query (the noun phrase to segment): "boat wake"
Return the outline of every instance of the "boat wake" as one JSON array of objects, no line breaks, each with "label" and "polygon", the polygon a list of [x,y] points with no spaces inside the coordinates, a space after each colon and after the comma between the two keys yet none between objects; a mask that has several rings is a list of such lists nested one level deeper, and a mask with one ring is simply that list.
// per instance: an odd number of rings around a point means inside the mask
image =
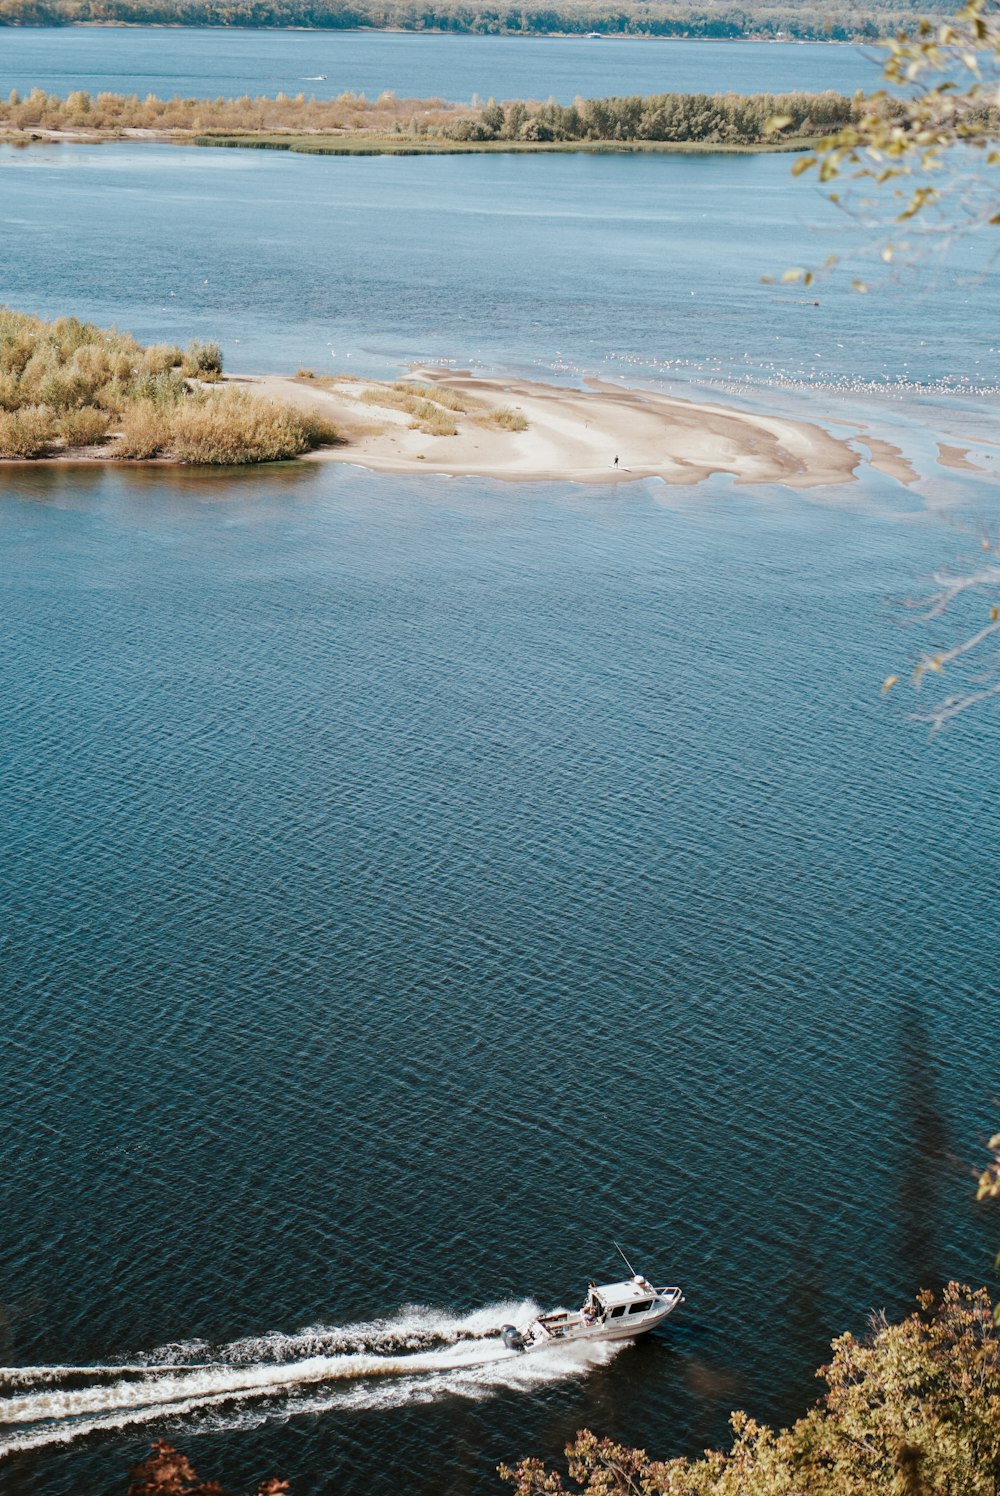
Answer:
[{"label": "boat wake", "polygon": [[498,1328],[507,1321],[524,1322],[537,1314],[537,1305],[525,1301],[492,1304],[462,1316],[420,1307],[406,1307],[391,1319],[343,1326],[315,1326],[290,1335],[274,1332],[221,1345],[198,1341],[171,1344],[107,1365],[0,1368],[0,1457],[155,1421],[173,1428],[181,1419],[189,1431],[243,1428],[305,1412],[397,1406],[454,1396],[476,1398],[578,1376],[609,1360],[621,1346],[606,1342],[569,1345],[526,1357],[506,1349]]}]

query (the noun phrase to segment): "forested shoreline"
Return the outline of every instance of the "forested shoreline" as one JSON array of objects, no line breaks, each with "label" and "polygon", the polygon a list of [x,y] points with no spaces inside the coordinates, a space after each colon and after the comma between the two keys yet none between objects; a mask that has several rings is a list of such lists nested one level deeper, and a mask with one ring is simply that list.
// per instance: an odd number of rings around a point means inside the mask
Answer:
[{"label": "forested shoreline", "polygon": [[[612,6],[605,0],[570,0],[560,5],[498,3],[480,7],[462,0],[350,0],[346,4],[333,0],[0,0],[0,26],[58,26],[76,24],[105,24],[338,29],[385,29],[472,34],[641,36],[671,38],[866,41],[891,34],[913,22],[918,9],[906,0],[866,0],[863,7],[840,1],[820,8],[790,0],[750,0],[747,4],[696,5],[657,0],[624,0]],[[930,0],[920,11],[944,10],[946,0]]]}]

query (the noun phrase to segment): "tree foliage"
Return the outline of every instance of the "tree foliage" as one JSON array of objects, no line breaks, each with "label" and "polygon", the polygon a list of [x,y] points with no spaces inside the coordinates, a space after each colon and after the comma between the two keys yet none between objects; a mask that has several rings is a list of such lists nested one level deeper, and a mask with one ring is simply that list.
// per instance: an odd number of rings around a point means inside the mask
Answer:
[{"label": "tree foliage", "polygon": [[[726,4],[688,4],[667,0],[570,0],[556,5],[537,0],[476,5],[467,0],[307,0],[0,0],[0,25],[55,25],[81,22],[205,26],[303,27],[335,29],[367,28],[488,34],[531,35],[555,33],[719,38],[752,37],[835,40],[869,40],[891,33],[913,16],[914,0],[865,0],[863,8],[846,0],[818,7],[807,0],[747,0]],[[945,8],[948,0],[929,0],[930,9]]]},{"label": "tree foliage", "polygon": [[814,137],[851,121],[854,105],[849,98],[831,92],[778,95],[694,94],[669,93],[645,97],[633,96],[577,100],[567,107],[553,100],[539,106],[517,101],[502,106],[491,99],[478,114],[445,123],[442,132],[446,137],[463,140],[700,142],[749,145],[768,140],[768,122],[779,112],[788,120],[792,136]]},{"label": "tree foliage", "polygon": [[[128,1488],[128,1496],[229,1496],[228,1492],[216,1481],[202,1481],[187,1458],[163,1440],[157,1440],[152,1446],[149,1457],[133,1469],[131,1482]],[[273,1478],[261,1480],[256,1489],[256,1496],[286,1496],[290,1489],[287,1482]]]},{"label": "tree foliage", "polygon": [[[791,168],[796,175],[814,171],[831,200],[842,205],[870,230],[874,249],[885,266],[920,260],[931,246],[946,250],[957,235],[1000,225],[1000,4],[997,0],[968,0],[953,18],[925,17],[884,43],[883,88],[856,100],[851,120],[825,136]],[[965,603],[982,611],[970,613],[970,626],[959,640],[922,652],[913,671],[913,684],[919,687],[951,667],[965,675],[960,684],[917,715],[938,730],[971,707],[1000,695],[1000,653],[995,648],[1000,629],[1000,546],[984,536],[979,560],[954,572],[941,571],[930,596],[910,604],[928,625]],[[768,125],[775,134],[795,128],[794,119],[779,112]],[[813,282],[814,272],[797,268],[786,271],[783,280]],[[883,693],[895,686],[901,677],[892,673],[883,684]],[[866,293],[868,282],[857,278],[854,288]]]},{"label": "tree foliage", "polygon": [[[955,17],[937,21],[928,17],[884,43],[883,76],[886,86],[857,101],[854,117],[821,140],[813,152],[796,163],[795,174],[814,170],[834,201],[843,201],[842,182],[856,189],[848,204],[862,209],[882,226],[903,225],[949,238],[958,230],[1000,225],[1000,183],[993,173],[1000,164],[1000,10],[997,0],[968,0]],[[886,242],[880,256],[888,264],[909,246]],[[778,114],[770,125],[775,132],[790,128],[792,121]],[[867,194],[859,205],[856,191]]]},{"label": "tree foliage", "polygon": [[[973,626],[957,640],[922,652],[913,669],[910,683],[919,690],[948,671],[959,676],[955,687],[915,715],[937,732],[967,710],[1000,695],[1000,655],[994,647],[1000,631],[1000,604],[995,600],[1000,592],[1000,546],[983,536],[979,561],[951,570],[942,570],[935,576],[935,589],[925,598],[912,601],[907,606],[918,613],[920,622],[930,626],[962,605]],[[884,695],[900,682],[899,674],[890,674],[882,684]],[[996,1138],[990,1147],[1000,1147]]]},{"label": "tree foliage", "polygon": [[807,1496],[996,1496],[1000,1477],[1000,1349],[987,1292],[950,1284],[937,1302],[931,1294],[920,1295],[918,1311],[894,1326],[879,1317],[866,1341],[847,1334],[834,1342],[832,1364],[820,1370],[828,1388],[817,1406],[789,1429],[775,1431],[740,1412],[732,1416],[733,1442],[728,1452],[710,1451],[699,1459],[652,1460],[644,1451],[627,1448],[584,1431],[567,1449],[569,1481],[533,1458],[500,1472],[520,1496],[564,1496],[571,1491],[595,1496]]}]

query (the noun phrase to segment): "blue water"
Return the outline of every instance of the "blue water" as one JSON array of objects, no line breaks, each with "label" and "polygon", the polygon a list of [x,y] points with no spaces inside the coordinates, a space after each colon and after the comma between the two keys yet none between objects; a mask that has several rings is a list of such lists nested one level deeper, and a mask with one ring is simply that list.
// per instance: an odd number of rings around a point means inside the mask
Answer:
[{"label": "blue water", "polygon": [[[942,527],[711,487],[664,507],[658,485],[613,493],[389,479],[313,467],[233,480],[40,471],[8,480],[1,509],[7,689],[2,700],[8,1150],[2,1228],[5,1363],[104,1364],[167,1345],[163,1358],[259,1363],[343,1347],[342,1326],[426,1304],[431,1369],[238,1398],[132,1426],[121,1411],[96,1415],[104,1430],[61,1449],[65,1418],[42,1433],[43,1447],[0,1463],[5,1491],[107,1489],[153,1434],[165,1432],[234,1486],[275,1469],[298,1491],[496,1490],[491,1466],[520,1452],[550,1455],[583,1423],[671,1454],[721,1437],[733,1402],[777,1418],[805,1408],[826,1341],[882,1304],[898,1312],[923,1280],[988,1274],[996,1223],[976,1214],[961,1161],[976,1159],[988,1119],[996,1014],[998,835],[990,809],[1000,720],[986,712],[934,745],[876,690],[904,646],[886,597],[905,594],[950,544]],[[559,1301],[610,1270],[614,1235],[689,1296],[670,1333],[601,1367],[442,1369],[434,1337],[473,1307],[495,1323],[512,1297]],[[369,1325],[362,1344],[396,1343]]]},{"label": "blue water", "polygon": [[[935,383],[994,382],[995,289],[968,281],[973,251],[941,275],[858,299],[833,282],[813,297],[761,287],[758,274],[827,247],[820,201],[791,184],[781,158],[317,159],[129,145],[0,151],[0,299],[48,314],[73,310],[154,338],[221,337],[234,368],[394,370],[420,356],[573,380],[593,371],[693,387],[752,378],[748,399],[895,428],[932,478],[911,490],[884,476],[804,497],[785,489],[517,486],[295,464],[246,474],[43,467],[0,469],[0,592],[5,685],[1,701],[4,1198],[0,1221],[0,1364],[50,1373],[0,1373],[0,1490],[13,1496],[116,1492],[152,1437],[167,1436],[229,1487],[284,1474],[298,1496],[498,1491],[495,1464],[530,1452],[549,1459],[584,1424],[668,1456],[724,1440],[730,1407],[785,1420],[811,1406],[829,1338],[948,1276],[988,1280],[998,1221],[970,1198],[995,1091],[1000,840],[993,808],[1000,716],[985,706],[933,741],[882,677],[979,620],[978,609],[911,632],[899,604],[997,523],[992,487],[933,466],[934,434],[994,420],[995,396],[949,397]],[[503,1360],[485,1332],[615,1271],[612,1238],[689,1299],[663,1334],[610,1358]],[[866,393],[865,380],[935,386],[922,403]]]},{"label": "blue water", "polygon": [[[346,158],[132,144],[117,146],[0,147],[0,222],[13,248],[0,265],[0,299],[49,316],[67,311],[128,327],[145,340],[219,338],[234,369],[292,372],[299,366],[384,375],[411,361],[434,359],[487,368],[635,375],[691,380],[743,378],[824,383],[935,381],[993,386],[999,370],[997,282],[981,274],[989,251],[981,239],[955,248],[942,273],[933,267],[897,283],[862,258],[844,220],[812,187],[792,180],[788,156],[618,156]],[[846,257],[843,271],[814,291],[760,284],[792,264],[821,265],[832,247]],[[849,287],[852,270],[886,284],[878,297],[860,297]]]},{"label": "blue water", "polygon": [[569,103],[574,97],[677,91],[771,92],[829,88],[847,94],[877,86],[876,51],[843,45],[611,39],[418,36],[375,32],[313,32],[230,29],[214,31],[183,28],[0,28],[0,93],[37,87],[62,95],[75,89],[205,97],[305,92],[324,99],[349,89],[373,97],[388,89],[403,97],[439,97],[466,100],[474,96],[556,98]]}]

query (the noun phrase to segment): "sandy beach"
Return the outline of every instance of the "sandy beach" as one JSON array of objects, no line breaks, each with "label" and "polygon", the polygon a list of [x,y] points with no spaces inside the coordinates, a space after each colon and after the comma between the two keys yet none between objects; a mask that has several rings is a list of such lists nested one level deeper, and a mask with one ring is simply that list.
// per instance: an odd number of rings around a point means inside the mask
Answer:
[{"label": "sandy beach", "polygon": [[[322,411],[344,432],[345,445],[311,454],[311,460],[353,463],[384,472],[429,472],[515,481],[559,480],[593,484],[622,483],[655,476],[672,485],[693,485],[716,473],[728,473],[740,484],[785,484],[799,489],[851,482],[865,461],[907,483],[917,476],[895,446],[861,437],[856,451],[849,438],[832,434],[817,424],[589,380],[582,390],[517,379],[484,379],[465,373],[423,367],[393,386],[339,376],[321,379],[248,376],[231,380],[260,394]],[[436,434],[395,403],[408,385],[421,389],[430,404],[442,399],[444,421],[453,425],[455,434]],[[496,423],[498,410],[524,426],[512,430]]]},{"label": "sandy beach", "polygon": [[[673,486],[693,486],[716,474],[729,474],[736,484],[781,484],[795,490],[852,484],[869,472],[884,474],[904,486],[917,486],[928,476],[900,446],[871,432],[865,420],[824,410],[824,422],[623,386],[591,378],[580,389],[515,378],[490,379],[463,372],[425,366],[392,383],[346,375],[228,375],[204,389],[233,388],[325,417],[341,436],[336,444],[318,447],[292,460],[341,463],[387,473],[431,473],[519,482],[558,481],[611,486],[655,477]],[[26,462],[180,465],[172,454],[130,459],[117,457],[115,433],[97,445],[68,448],[56,442],[38,457],[2,457],[0,467]],[[989,477],[993,471],[970,459],[970,447],[939,439],[936,445],[938,467]]]}]

